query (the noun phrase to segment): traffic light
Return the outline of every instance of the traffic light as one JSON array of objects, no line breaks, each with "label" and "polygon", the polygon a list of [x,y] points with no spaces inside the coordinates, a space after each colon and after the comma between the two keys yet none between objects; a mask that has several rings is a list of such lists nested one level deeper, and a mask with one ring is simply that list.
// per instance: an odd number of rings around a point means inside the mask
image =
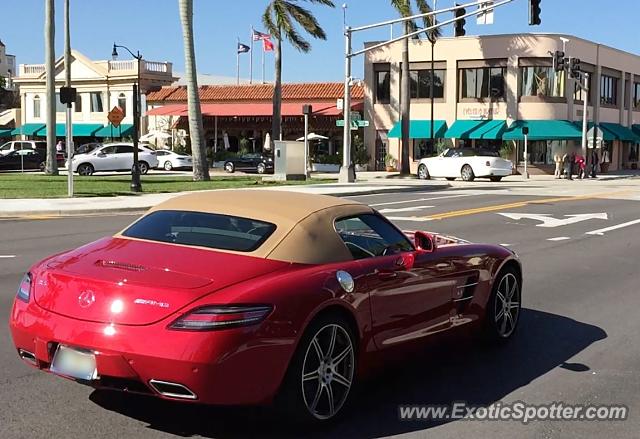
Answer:
[{"label": "traffic light", "polygon": [[66,104],[70,106],[72,104],[76,101],[77,95],[77,91],[75,88],[71,87],[66,87],[64,86],[60,88],[60,91],[59,96],[61,104]]},{"label": "traffic light", "polygon": [[562,51],[556,51],[554,54],[553,63],[553,67],[556,72],[560,72],[564,70],[566,65],[565,62],[565,53]]},{"label": "traffic light", "polygon": [[576,79],[580,77],[580,72],[581,72],[580,68],[580,64],[581,62],[579,58],[571,58],[570,61],[570,76]]},{"label": "traffic light", "polygon": [[[458,18],[466,15],[466,11],[463,7],[455,10],[455,18],[457,19],[454,26],[454,33],[455,37],[464,36],[466,33],[464,27],[467,21],[463,18]],[[458,7],[458,4],[454,5]]]},{"label": "traffic light", "polygon": [[541,17],[540,19],[541,10],[540,6],[541,0],[529,0],[529,25],[541,25]]}]

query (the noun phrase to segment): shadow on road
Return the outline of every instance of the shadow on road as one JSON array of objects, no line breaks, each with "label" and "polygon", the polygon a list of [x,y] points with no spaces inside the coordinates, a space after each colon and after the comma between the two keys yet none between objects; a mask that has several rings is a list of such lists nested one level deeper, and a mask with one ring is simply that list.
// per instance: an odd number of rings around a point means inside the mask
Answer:
[{"label": "shadow on road", "polygon": [[[401,367],[395,366],[374,379],[364,383],[345,417],[335,425],[320,432],[304,432],[305,437],[374,438],[427,429],[448,421],[407,422],[398,419],[398,405],[413,404],[449,404],[460,400],[475,405],[488,405],[502,399],[507,395],[557,367],[578,373],[590,370],[587,365],[567,362],[574,356],[595,342],[606,338],[607,334],[601,328],[558,315],[523,308],[518,332],[506,346],[487,348],[473,339],[457,337],[428,350],[424,355],[408,358]],[[95,390],[90,397],[92,401],[104,408],[147,423],[149,428],[185,437],[195,436],[232,438],[257,436],[264,437],[300,436],[301,432],[284,426],[287,420],[275,419],[272,411],[265,408],[221,408],[181,404],[150,398]]]}]

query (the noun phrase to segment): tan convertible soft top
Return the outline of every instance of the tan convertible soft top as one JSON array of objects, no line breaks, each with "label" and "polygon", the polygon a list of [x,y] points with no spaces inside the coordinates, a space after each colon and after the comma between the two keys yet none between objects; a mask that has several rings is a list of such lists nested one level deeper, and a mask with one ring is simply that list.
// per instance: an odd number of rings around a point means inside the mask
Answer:
[{"label": "tan convertible soft top", "polygon": [[[334,226],[334,221],[338,218],[374,211],[369,207],[357,202],[336,197],[288,191],[270,190],[242,190],[232,190],[197,192],[172,198],[150,209],[147,214],[160,210],[179,210],[222,214],[247,218],[268,222],[276,225],[276,230],[259,248],[252,252],[228,252],[291,262],[315,264],[337,262],[353,259],[352,256],[336,232]],[[117,234],[121,238],[134,239]]]}]

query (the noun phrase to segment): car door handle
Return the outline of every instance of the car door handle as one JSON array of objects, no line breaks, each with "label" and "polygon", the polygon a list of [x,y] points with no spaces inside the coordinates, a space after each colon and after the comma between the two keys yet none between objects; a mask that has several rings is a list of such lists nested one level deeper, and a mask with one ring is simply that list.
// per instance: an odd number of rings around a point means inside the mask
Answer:
[{"label": "car door handle", "polygon": [[375,273],[379,279],[383,280],[387,280],[396,278],[397,276],[397,272],[393,270],[385,270],[377,269],[376,268]]}]

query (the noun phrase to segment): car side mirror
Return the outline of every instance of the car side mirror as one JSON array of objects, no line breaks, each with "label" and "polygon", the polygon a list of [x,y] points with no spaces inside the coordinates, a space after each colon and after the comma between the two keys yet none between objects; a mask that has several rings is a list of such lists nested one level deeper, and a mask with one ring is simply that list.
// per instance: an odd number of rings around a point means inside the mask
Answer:
[{"label": "car side mirror", "polygon": [[436,251],[436,244],[435,239],[433,235],[425,232],[420,231],[416,231],[414,235],[414,244],[417,250],[430,253]]},{"label": "car side mirror", "polygon": [[96,156],[99,157],[105,157],[106,155],[106,154],[102,152],[100,152],[96,153]]}]

